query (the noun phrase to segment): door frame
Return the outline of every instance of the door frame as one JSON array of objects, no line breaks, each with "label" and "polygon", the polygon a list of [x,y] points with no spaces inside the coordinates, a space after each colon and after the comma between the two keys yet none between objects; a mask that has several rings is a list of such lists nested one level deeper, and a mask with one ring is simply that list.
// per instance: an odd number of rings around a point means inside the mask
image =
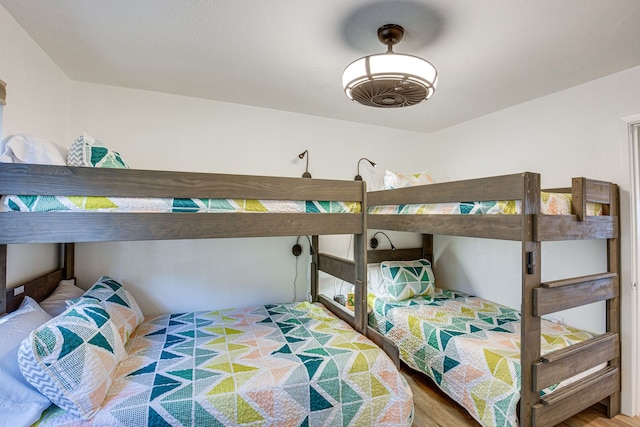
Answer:
[{"label": "door frame", "polygon": [[640,113],[622,118],[626,127],[626,135],[628,139],[630,158],[630,170],[631,174],[630,181],[630,209],[631,219],[630,223],[631,239],[630,245],[631,253],[631,260],[630,264],[631,272],[632,293],[633,297],[630,302],[631,306],[629,336],[629,355],[631,363],[627,364],[632,372],[624,376],[630,380],[630,395],[623,401],[623,405],[629,405],[628,411],[630,415],[640,415],[640,293],[637,288],[640,281]]}]

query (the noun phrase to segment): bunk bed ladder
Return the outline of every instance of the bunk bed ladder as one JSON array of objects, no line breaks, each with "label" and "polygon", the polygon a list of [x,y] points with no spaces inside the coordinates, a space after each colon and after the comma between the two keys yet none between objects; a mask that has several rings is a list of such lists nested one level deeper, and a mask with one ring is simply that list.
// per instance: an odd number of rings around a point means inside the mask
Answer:
[{"label": "bunk bed ladder", "polygon": [[[531,388],[522,388],[522,395],[538,395],[539,391],[579,374],[584,376],[569,385],[545,395],[533,404],[530,422],[526,421],[523,425],[552,426],[598,402],[604,403],[607,408],[607,415],[611,418],[620,412],[620,345],[619,298],[620,244],[618,236],[619,224],[618,186],[612,184],[574,177],[572,191],[573,208],[578,222],[576,229],[580,230],[580,223],[585,225],[593,219],[586,219],[586,202],[604,203],[603,213],[610,218],[615,218],[603,233],[612,233],[607,239],[607,272],[542,283],[532,290],[532,315],[538,318],[544,315],[601,301],[606,301],[606,333],[545,355],[531,365]],[[602,233],[600,229],[590,229],[587,233]],[[526,366],[523,360],[523,379]],[[532,397],[531,402],[538,400]]]}]

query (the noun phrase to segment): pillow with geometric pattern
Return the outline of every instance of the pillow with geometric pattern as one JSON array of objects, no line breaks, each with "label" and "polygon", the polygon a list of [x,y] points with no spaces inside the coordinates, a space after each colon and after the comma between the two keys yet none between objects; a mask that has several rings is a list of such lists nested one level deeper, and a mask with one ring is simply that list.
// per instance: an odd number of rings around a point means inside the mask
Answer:
[{"label": "pillow with geometric pattern", "polygon": [[103,276],[80,298],[93,298],[100,301],[109,314],[119,333],[122,339],[123,344],[126,344],[129,338],[138,325],[142,323],[144,317],[137,303],[131,294],[124,288],[122,284],[108,276]]},{"label": "pillow with geometric pattern", "polygon": [[384,189],[391,189],[430,184],[433,183],[432,175],[428,172],[424,172],[412,174],[397,173],[386,169],[384,179]]},{"label": "pillow with geometric pattern", "polygon": [[31,332],[29,336],[22,341],[18,353],[18,363],[23,376],[29,383],[55,404],[75,416],[88,420],[93,417],[101,405],[112,382],[112,378],[118,364],[126,355],[122,341],[108,314],[98,301],[90,299],[84,299]]},{"label": "pillow with geometric pattern", "polygon": [[106,147],[99,141],[95,139],[86,133],[84,133],[76,139],[69,150],[67,158],[67,165],[72,166],[106,168],[124,168],[128,169],[129,167],[118,152],[112,150]]},{"label": "pillow with geometric pattern", "polygon": [[383,261],[380,265],[383,279],[387,289],[389,299],[396,301],[406,300],[415,296],[433,294],[435,291],[435,281],[433,272],[429,261],[425,259],[420,259],[413,261]]}]

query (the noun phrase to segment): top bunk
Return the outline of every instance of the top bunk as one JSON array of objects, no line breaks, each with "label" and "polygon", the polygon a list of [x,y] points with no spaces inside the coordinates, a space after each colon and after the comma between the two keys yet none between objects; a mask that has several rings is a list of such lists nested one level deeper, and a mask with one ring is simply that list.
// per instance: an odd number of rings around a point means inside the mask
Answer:
[{"label": "top bunk", "polygon": [[[69,198],[75,204],[87,204],[100,198],[159,198],[184,201],[188,204],[203,202],[211,204],[220,201],[225,209],[205,209],[206,213],[189,213],[194,209],[185,209],[183,204],[174,205],[166,212],[133,211],[123,212],[95,209],[88,211],[53,211],[33,212],[11,211],[0,212],[0,244],[154,240],[340,234],[362,234],[364,229],[363,206],[365,188],[363,182],[262,176],[80,167],[0,163],[0,194],[4,198],[21,196],[23,200],[46,196],[56,196],[51,199]],[[237,210],[239,204],[244,208]]]},{"label": "top bunk", "polygon": [[[584,178],[573,178],[571,187],[540,190],[540,174],[527,172],[518,174],[440,183],[377,191],[367,193],[368,217],[368,228],[404,231],[431,234],[476,237],[518,241],[539,241],[601,239],[615,238],[619,235],[618,206],[618,188],[616,184]],[[551,196],[568,204],[566,211],[555,209],[548,210],[543,208]]]}]

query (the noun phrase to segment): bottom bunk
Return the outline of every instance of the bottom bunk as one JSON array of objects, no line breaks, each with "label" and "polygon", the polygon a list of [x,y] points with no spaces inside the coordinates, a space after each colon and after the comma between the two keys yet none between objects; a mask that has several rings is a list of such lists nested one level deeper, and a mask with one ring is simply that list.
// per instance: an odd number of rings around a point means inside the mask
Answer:
[{"label": "bottom bunk", "polygon": [[[21,384],[48,406],[37,425],[182,426],[217,425],[278,426],[345,425],[411,426],[413,416],[412,393],[404,378],[384,352],[321,305],[303,302],[214,311],[168,314],[143,320],[132,296],[117,281],[104,277],[80,298],[72,300],[66,310],[54,317],[47,314],[31,298],[25,298],[20,308],[0,321],[0,330],[20,324],[24,337],[14,336],[3,351],[17,353],[21,372],[30,384]],[[35,420],[18,419],[14,425],[28,425]],[[34,286],[26,284],[24,294],[34,293]],[[51,285],[52,280],[40,279],[33,283]],[[8,371],[18,372],[13,365]]]},{"label": "bottom bunk", "polygon": [[[372,308],[369,318],[369,325],[398,346],[401,360],[410,367],[426,374],[443,391],[461,405],[483,426],[517,426],[517,408],[520,396],[520,313],[516,310],[460,292],[436,288],[432,294],[399,301],[390,301],[370,294],[369,304]],[[542,354],[593,338],[594,334],[574,328],[542,320]],[[542,391],[543,395],[572,382],[568,380],[563,383],[551,386]]]}]

